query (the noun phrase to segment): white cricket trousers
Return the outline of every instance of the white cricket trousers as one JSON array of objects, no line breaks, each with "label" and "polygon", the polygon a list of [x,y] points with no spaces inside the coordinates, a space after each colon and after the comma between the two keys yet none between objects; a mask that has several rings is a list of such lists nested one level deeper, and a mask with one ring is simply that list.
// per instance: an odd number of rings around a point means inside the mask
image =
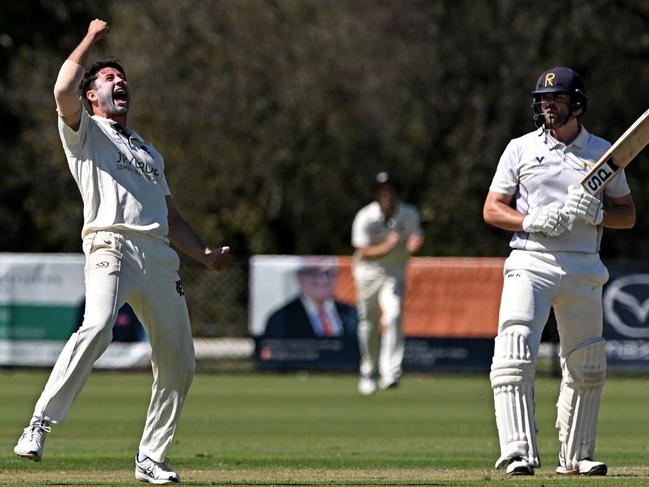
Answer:
[{"label": "white cricket trousers", "polygon": [[554,253],[514,250],[506,260],[504,268],[504,285],[502,293],[499,318],[499,334],[508,330],[517,332],[526,337],[534,362],[537,358],[543,329],[548,319],[551,308],[554,308],[560,342],[561,358],[589,339],[603,336],[602,288],[608,279],[608,271],[597,254],[587,254],[566,252]]},{"label": "white cricket trousers", "polygon": [[[360,366],[360,374],[365,377],[375,377],[379,375],[387,384],[397,380],[401,377],[404,352],[404,338],[402,326],[402,312],[405,286],[403,278],[381,274],[375,274],[368,276],[355,276],[358,299],[359,326],[358,331],[359,348],[361,357]],[[381,334],[380,317],[384,326]]]},{"label": "white cricket trousers", "polygon": [[96,361],[112,341],[112,329],[119,310],[125,302],[129,303],[148,333],[152,350],[151,358],[153,377],[152,393],[143,434],[138,450],[157,462],[165,461],[166,452],[172,440],[184,400],[191,384],[195,368],[195,358],[188,311],[178,273],[179,257],[173,249],[159,240],[126,232],[120,233],[100,231],[84,238],[86,303],[83,324],[69,339],[56,362],[46,385],[35,407],[34,416],[58,423],[63,421],[74,399],[82,389]]}]

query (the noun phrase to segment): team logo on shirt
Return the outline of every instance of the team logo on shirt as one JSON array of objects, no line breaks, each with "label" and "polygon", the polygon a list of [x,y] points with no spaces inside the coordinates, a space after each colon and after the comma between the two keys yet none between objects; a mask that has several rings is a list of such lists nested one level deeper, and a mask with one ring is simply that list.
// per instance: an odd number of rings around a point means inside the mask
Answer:
[{"label": "team logo on shirt", "polygon": [[122,152],[118,152],[118,157],[115,163],[118,170],[124,170],[132,172],[152,181],[157,180],[160,175],[159,169],[149,162],[142,161],[134,157],[130,159]]}]

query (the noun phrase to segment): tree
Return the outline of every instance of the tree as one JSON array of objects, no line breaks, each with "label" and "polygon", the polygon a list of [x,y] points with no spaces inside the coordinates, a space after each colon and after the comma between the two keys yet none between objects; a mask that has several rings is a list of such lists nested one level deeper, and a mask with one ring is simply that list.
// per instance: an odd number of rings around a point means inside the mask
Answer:
[{"label": "tree", "polygon": [[[570,0],[537,4],[512,0],[454,1],[323,0],[141,1],[118,0],[106,3],[101,14],[112,23],[113,33],[97,48],[96,57],[116,54],[125,64],[134,93],[131,124],[165,154],[169,182],[179,207],[210,243],[228,242],[236,253],[350,254],[350,228],[355,211],[372,198],[371,182],[375,173],[386,168],[397,178],[401,196],[421,208],[427,238],[423,255],[506,255],[508,234],[484,225],[481,206],[500,155],[509,139],[534,129],[528,107],[537,75],[552,65],[570,65],[585,77],[590,98],[585,124],[593,132],[613,141],[644,109],[644,84],[640,83],[647,71],[649,7],[631,0]],[[29,32],[5,62],[0,117],[13,117],[15,134],[0,140],[7,162],[0,185],[0,222],[6,230],[0,239],[3,250],[78,250],[81,205],[62,153],[55,128],[51,89],[60,62],[87,29],[89,4],[79,1],[63,7],[53,1],[19,12],[24,15],[44,9],[73,12],[60,17],[59,37]],[[636,229],[605,239],[604,256],[645,258],[646,247],[636,243],[649,237],[649,223],[640,218]],[[638,208],[644,207],[648,155],[643,153],[627,170]],[[17,24],[15,11],[7,22]]]}]

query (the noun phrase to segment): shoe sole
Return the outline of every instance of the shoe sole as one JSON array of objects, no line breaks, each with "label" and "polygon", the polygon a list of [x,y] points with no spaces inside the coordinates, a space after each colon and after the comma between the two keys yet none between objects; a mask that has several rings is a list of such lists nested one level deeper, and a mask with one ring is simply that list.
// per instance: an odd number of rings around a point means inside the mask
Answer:
[{"label": "shoe sole", "polygon": [[533,476],[534,474],[533,470],[529,470],[525,468],[517,468],[506,474],[509,476]]},{"label": "shoe sole", "polygon": [[608,470],[606,465],[598,465],[587,472],[581,473],[580,471],[579,475],[586,476],[604,476],[607,474],[607,470]]},{"label": "shoe sole", "polygon": [[136,472],[135,474],[135,478],[137,481],[146,482],[159,485],[163,484],[178,483],[180,482],[172,480],[164,479],[153,479],[147,475]]},{"label": "shoe sole", "polygon": [[600,465],[593,468],[587,472],[579,472],[578,470],[564,471],[557,470],[556,473],[561,476],[605,476],[608,470],[606,465]]},{"label": "shoe sole", "polygon": [[41,460],[41,456],[34,452],[21,452],[14,450],[14,453],[18,456],[25,459],[31,460],[35,462],[40,462]]}]

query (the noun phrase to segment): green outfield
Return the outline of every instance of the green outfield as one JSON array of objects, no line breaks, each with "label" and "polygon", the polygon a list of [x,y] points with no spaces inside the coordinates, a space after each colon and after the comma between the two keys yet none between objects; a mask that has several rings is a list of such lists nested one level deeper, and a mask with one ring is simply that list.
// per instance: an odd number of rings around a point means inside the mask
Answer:
[{"label": "green outfield", "polygon": [[[356,378],[350,375],[260,374],[203,374],[196,376],[170,456],[172,466],[178,470],[185,485],[358,485],[438,486],[511,485],[538,486],[542,485],[637,486],[649,484],[649,378],[611,378],[605,389],[600,419],[598,457],[610,464],[608,478],[558,478],[554,473],[557,451],[554,417],[558,380],[551,377],[537,379],[537,411],[540,450],[544,464],[535,477],[510,479],[491,469],[498,452],[489,383],[486,376],[412,375],[405,377],[401,388],[362,398],[356,392]],[[133,461],[150,392],[150,374],[95,372],[73,407],[65,424],[55,427],[47,440],[44,462],[34,463],[14,457],[12,448],[46,379],[45,372],[0,372],[1,401],[0,420],[1,443],[0,466],[0,485],[133,485]]]}]

